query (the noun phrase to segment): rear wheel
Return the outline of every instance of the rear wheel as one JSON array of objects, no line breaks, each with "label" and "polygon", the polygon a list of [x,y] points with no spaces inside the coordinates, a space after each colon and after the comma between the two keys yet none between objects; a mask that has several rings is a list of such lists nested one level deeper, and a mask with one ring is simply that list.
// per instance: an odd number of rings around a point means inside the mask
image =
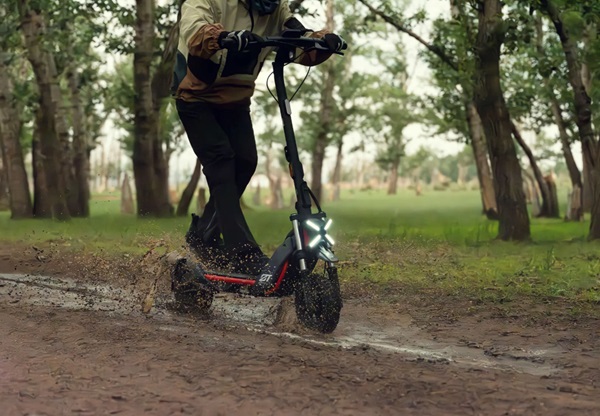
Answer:
[{"label": "rear wheel", "polygon": [[339,321],[341,309],[343,305],[341,297],[339,282],[336,268],[326,268],[324,273],[315,273],[307,274],[297,282],[295,293],[295,304],[297,317],[302,324],[311,329],[324,333],[330,333],[334,331]]},{"label": "rear wheel", "polygon": [[204,313],[208,311],[212,304],[214,293],[194,280],[194,271],[188,266],[186,261],[183,259],[177,262],[172,271],[172,290],[174,294],[176,309],[182,312],[191,313]]}]

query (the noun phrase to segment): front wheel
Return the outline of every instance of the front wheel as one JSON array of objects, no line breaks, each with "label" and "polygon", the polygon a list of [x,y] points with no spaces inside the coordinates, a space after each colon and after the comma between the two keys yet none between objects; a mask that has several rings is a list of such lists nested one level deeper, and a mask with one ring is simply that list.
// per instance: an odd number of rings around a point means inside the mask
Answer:
[{"label": "front wheel", "polygon": [[341,310],[343,305],[341,297],[339,282],[336,268],[326,268],[324,273],[311,273],[304,276],[297,282],[295,293],[295,305],[297,317],[302,324],[311,329],[324,333],[330,333],[334,331],[338,324]]}]

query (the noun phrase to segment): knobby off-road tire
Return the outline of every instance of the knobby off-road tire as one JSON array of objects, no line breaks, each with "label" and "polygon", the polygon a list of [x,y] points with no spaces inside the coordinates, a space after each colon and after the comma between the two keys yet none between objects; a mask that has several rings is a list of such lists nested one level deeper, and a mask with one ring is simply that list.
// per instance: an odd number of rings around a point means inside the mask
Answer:
[{"label": "knobby off-road tire", "polygon": [[330,333],[334,331],[338,324],[343,303],[342,302],[338,277],[336,269],[327,269],[324,274],[312,273],[299,280],[296,286],[295,295],[295,306],[297,316],[300,322],[308,328],[323,333]]},{"label": "knobby off-road tire", "polygon": [[195,281],[193,272],[187,264],[185,260],[178,262],[172,270],[172,289],[175,300],[175,307],[178,311],[186,313],[207,313],[213,302],[214,293],[210,290],[204,287]]}]

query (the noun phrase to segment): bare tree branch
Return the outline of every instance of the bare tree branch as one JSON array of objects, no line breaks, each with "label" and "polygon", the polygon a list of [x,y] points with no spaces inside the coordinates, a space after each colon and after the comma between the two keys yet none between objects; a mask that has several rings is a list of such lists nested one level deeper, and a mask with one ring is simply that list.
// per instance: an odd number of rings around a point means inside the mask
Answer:
[{"label": "bare tree branch", "polygon": [[371,13],[379,17],[398,30],[412,37],[424,46],[431,52],[438,56],[443,62],[450,66],[453,70],[458,71],[458,65],[455,63],[453,58],[445,53],[442,48],[427,41],[410,29],[406,27],[403,23],[379,10],[369,4],[368,0],[358,0],[369,9]]}]

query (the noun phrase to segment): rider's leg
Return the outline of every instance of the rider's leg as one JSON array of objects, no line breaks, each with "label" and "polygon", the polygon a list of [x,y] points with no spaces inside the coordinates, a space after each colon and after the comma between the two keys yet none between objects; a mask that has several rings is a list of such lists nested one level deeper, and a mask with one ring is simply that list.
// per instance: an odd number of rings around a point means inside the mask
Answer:
[{"label": "rider's leg", "polygon": [[[235,154],[230,144],[229,138],[218,122],[215,116],[215,110],[205,103],[188,103],[178,100],[177,105],[180,117],[183,123],[193,148],[202,163],[216,211],[219,225],[223,234],[225,245],[234,251],[241,252],[248,247],[254,248],[258,247],[246,222],[239,203],[239,194],[236,182]],[[234,119],[229,123],[236,123]]]},{"label": "rider's leg", "polygon": [[[236,174],[236,183],[240,198],[241,197],[255,172],[257,165],[257,151],[255,139],[249,108],[244,106],[243,108],[227,109],[219,112],[216,116],[219,123],[230,139],[230,143],[235,154]],[[231,120],[235,120],[234,124]]]},{"label": "rider's leg", "polygon": [[[257,163],[257,153],[255,139],[249,109],[247,108],[240,108],[238,109],[231,109],[221,110],[215,115],[220,125],[227,135],[235,155],[236,169],[236,184],[239,196],[241,197],[256,169]],[[214,208],[214,200],[211,195],[201,218],[193,217],[192,224],[190,228],[194,234],[202,236],[204,244],[211,245],[218,245],[221,231],[219,227]],[[232,124],[232,120],[237,121]]]},{"label": "rider's leg", "polygon": [[[240,198],[250,181],[256,169],[257,163],[257,152],[255,138],[249,108],[239,108],[223,110],[216,114],[217,119],[230,140],[230,143],[235,154],[235,164],[236,170],[235,174],[238,193]],[[268,259],[258,246],[247,246],[235,252],[235,257],[234,264],[237,270],[254,275],[259,273],[263,266],[267,263]]]}]

